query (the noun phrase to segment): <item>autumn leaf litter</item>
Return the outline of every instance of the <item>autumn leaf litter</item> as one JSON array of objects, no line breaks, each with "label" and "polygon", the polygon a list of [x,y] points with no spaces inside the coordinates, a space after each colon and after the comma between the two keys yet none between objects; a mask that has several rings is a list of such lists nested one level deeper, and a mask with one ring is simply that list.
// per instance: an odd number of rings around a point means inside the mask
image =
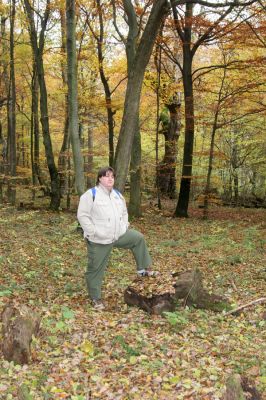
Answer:
[{"label": "autumn leaf litter", "polygon": [[[1,279],[0,284],[0,312],[8,301],[29,305],[42,315],[40,335],[32,340],[32,363],[27,366],[18,366],[1,359],[0,399],[16,399],[19,385],[25,385],[32,399],[70,399],[74,400],[101,399],[141,399],[163,400],[168,399],[221,400],[226,378],[235,371],[252,378],[262,395],[266,395],[265,330],[266,323],[263,318],[265,306],[257,305],[236,316],[231,316],[181,307],[165,316],[151,316],[137,308],[131,308],[124,304],[123,293],[128,285],[137,285],[134,263],[131,253],[115,249],[112,254],[104,286],[104,298],[107,308],[105,312],[95,312],[88,301],[84,283],[84,271],[86,264],[86,249],[82,237],[77,231],[74,213],[52,213],[38,210],[18,211],[10,207],[3,207],[0,212],[0,227],[1,231],[0,252]],[[201,220],[200,210],[191,210],[189,219],[173,219],[154,209],[144,214],[143,218],[131,224],[145,234],[154,262],[154,268],[160,272],[160,278],[148,278],[139,288],[143,294],[163,293],[172,289],[173,279],[172,272],[179,272],[198,267],[203,274],[204,284],[210,292],[224,295],[235,307],[265,295],[266,270],[263,261],[265,241],[263,222],[265,210],[237,210],[216,208],[207,221]]]}]

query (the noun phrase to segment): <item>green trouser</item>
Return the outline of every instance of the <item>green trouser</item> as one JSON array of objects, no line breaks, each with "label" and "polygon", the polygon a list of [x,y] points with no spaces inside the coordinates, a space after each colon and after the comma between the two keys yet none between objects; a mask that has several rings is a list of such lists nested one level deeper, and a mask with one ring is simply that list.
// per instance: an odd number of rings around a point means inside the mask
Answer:
[{"label": "green trouser", "polygon": [[131,250],[135,258],[138,270],[146,269],[152,262],[144,237],[141,233],[132,229],[130,229],[116,241],[110,244],[100,244],[91,242],[87,240],[88,254],[88,266],[85,275],[87,287],[90,298],[95,299],[101,299],[101,289],[104,277],[105,270],[107,266],[110,254],[113,247],[127,249]]}]

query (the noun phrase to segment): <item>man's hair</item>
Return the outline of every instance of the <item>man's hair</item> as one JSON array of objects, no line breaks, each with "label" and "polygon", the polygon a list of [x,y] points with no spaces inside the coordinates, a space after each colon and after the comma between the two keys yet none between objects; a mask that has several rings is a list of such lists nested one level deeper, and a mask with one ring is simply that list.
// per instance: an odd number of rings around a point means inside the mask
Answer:
[{"label": "man's hair", "polygon": [[106,176],[107,172],[111,172],[115,178],[115,172],[113,168],[109,166],[101,168],[99,171],[98,170],[96,185],[97,185],[100,183],[100,179],[101,177]]}]

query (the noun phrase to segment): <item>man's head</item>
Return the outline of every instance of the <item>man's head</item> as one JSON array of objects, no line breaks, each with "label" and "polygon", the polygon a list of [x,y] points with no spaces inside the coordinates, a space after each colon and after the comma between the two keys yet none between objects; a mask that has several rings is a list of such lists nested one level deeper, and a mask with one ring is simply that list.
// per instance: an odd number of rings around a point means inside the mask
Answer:
[{"label": "man's head", "polygon": [[100,183],[106,188],[110,190],[114,187],[115,172],[113,168],[108,166],[108,167],[101,168],[98,172],[96,185],[98,185]]}]

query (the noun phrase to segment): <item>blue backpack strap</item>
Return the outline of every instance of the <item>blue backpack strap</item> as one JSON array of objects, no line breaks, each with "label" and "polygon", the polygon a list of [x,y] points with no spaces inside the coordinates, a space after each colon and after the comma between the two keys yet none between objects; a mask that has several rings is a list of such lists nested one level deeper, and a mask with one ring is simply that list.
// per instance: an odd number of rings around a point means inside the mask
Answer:
[{"label": "blue backpack strap", "polygon": [[95,187],[91,188],[91,189],[93,201],[94,202],[96,194],[96,187]]},{"label": "blue backpack strap", "polygon": [[113,189],[120,198],[122,198],[122,196],[120,192],[116,189],[115,188]]},{"label": "blue backpack strap", "polygon": [[[93,202],[94,202],[96,194],[96,187],[94,187],[90,189],[92,193]],[[117,195],[121,198],[122,198],[122,196],[120,192],[116,189],[115,188],[113,189]]]}]

